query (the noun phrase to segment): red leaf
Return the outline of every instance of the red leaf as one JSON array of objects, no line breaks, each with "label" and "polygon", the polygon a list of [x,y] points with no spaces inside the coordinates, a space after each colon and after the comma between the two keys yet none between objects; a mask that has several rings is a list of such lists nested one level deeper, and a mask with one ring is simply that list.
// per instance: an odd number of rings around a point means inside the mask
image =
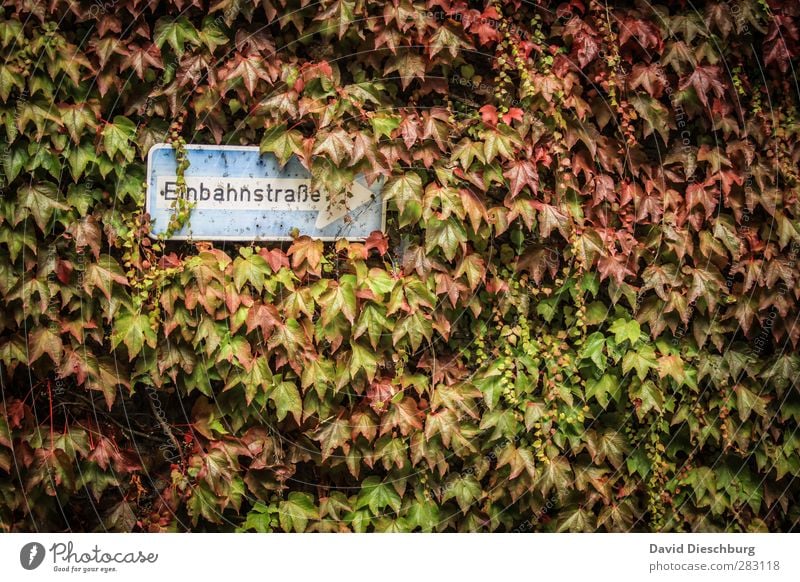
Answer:
[{"label": "red leaf", "polygon": [[502,120],[505,124],[510,125],[513,120],[521,121],[523,118],[523,110],[519,108],[513,107],[509,109],[509,111],[502,116]]},{"label": "red leaf", "polygon": [[389,245],[388,237],[380,231],[373,231],[365,241],[365,246],[368,251],[374,249],[378,251],[379,255],[383,256],[388,251]]},{"label": "red leaf", "polygon": [[479,111],[482,116],[482,120],[484,123],[493,127],[497,125],[498,120],[497,111],[496,107],[490,104],[487,104],[480,108]]},{"label": "red leaf", "polygon": [[282,267],[289,268],[289,260],[287,255],[279,248],[271,249],[261,248],[258,253],[267,261],[273,271],[277,273]]}]

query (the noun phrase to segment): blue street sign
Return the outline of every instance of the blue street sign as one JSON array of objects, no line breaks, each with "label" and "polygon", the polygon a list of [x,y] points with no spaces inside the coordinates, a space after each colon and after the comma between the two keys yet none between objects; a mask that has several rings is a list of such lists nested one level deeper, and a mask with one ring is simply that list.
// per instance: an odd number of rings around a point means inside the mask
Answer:
[{"label": "blue street sign", "polygon": [[[365,239],[372,231],[385,231],[385,207],[380,196],[382,180],[376,180],[370,187],[362,174],[356,178],[346,202],[330,205],[324,193],[311,190],[311,175],[293,155],[283,168],[273,154],[260,154],[258,146],[231,146],[187,145],[185,149],[190,164],[185,173],[185,195],[194,205],[188,225],[171,236],[170,240],[220,240],[239,241],[262,240],[291,240],[294,228],[301,234],[324,240]],[[171,145],[157,144],[151,148],[148,157],[146,209],[153,222],[152,232],[156,235],[165,231],[171,217],[178,192],[176,155]]]}]

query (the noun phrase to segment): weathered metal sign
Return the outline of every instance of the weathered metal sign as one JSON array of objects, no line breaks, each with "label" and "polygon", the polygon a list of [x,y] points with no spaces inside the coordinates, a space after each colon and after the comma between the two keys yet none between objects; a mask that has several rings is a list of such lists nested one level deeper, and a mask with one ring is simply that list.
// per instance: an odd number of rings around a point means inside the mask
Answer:
[{"label": "weathered metal sign", "polygon": [[[324,240],[367,238],[372,231],[385,230],[385,208],[380,196],[380,180],[369,187],[362,175],[356,178],[346,204],[330,205],[325,195],[311,189],[311,175],[294,156],[282,168],[274,154],[261,154],[257,146],[229,146],[185,145],[190,164],[185,173],[185,196],[194,204],[189,224],[171,236],[171,240],[290,240],[295,229],[301,234]],[[154,234],[163,233],[168,225],[178,193],[176,152],[167,144],[159,144],[150,149],[148,158],[146,211],[152,216]]]}]

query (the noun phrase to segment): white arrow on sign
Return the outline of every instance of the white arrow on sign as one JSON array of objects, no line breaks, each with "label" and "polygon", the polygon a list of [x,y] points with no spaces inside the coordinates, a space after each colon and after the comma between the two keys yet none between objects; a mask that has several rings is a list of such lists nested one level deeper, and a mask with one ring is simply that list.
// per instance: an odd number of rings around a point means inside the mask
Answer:
[{"label": "white arrow on sign", "polygon": [[374,195],[372,191],[359,183],[354,181],[352,189],[352,196],[348,197],[346,202],[333,205],[329,204],[318,212],[315,228],[321,229],[338,220],[342,219],[350,212],[371,201]]}]

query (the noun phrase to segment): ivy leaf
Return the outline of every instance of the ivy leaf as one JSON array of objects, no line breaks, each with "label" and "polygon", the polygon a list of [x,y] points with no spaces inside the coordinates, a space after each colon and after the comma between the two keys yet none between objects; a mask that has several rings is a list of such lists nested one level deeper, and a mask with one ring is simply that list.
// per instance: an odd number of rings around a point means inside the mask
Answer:
[{"label": "ivy leaf", "polygon": [[271,274],[271,268],[263,257],[257,254],[252,254],[249,256],[241,256],[236,258],[233,267],[233,275],[234,281],[237,291],[241,291],[245,284],[249,282],[259,293],[264,289],[265,277]]},{"label": "ivy leaf", "polygon": [[57,201],[59,194],[57,186],[49,182],[43,182],[33,185],[23,186],[18,190],[19,200],[19,204],[30,212],[40,230],[45,232],[55,210],[67,210],[70,208],[63,203]]},{"label": "ivy leaf", "polygon": [[367,378],[370,382],[374,379],[377,370],[378,362],[378,356],[367,348],[363,347],[357,342],[350,342],[352,353],[350,360],[349,369],[351,377],[355,377],[360,370],[364,370],[366,374]]},{"label": "ivy leaf", "polygon": [[396,71],[400,79],[402,88],[404,91],[416,76],[421,80],[425,80],[425,72],[426,68],[425,61],[422,55],[415,53],[408,49],[404,49],[398,54],[389,58],[383,72],[385,78],[391,78],[390,73]]},{"label": "ivy leaf", "polygon": [[401,499],[397,492],[392,485],[382,482],[381,478],[377,476],[371,476],[362,481],[361,488],[356,503],[356,509],[360,509],[368,507],[374,515],[379,515],[381,511],[387,507],[391,507],[395,512],[399,512],[401,507]]},{"label": "ivy leaf", "polygon": [[38,360],[45,353],[49,355],[52,362],[56,365],[60,365],[63,352],[63,344],[61,338],[48,327],[42,327],[32,332],[30,336],[29,347],[29,356],[28,363],[29,365]]},{"label": "ivy leaf", "polygon": [[538,187],[539,179],[535,164],[528,160],[516,160],[511,162],[508,169],[503,175],[510,180],[511,192],[511,196],[516,197],[526,185],[535,197],[538,193]]},{"label": "ivy leaf", "polygon": [[175,18],[171,16],[161,18],[156,22],[153,40],[156,45],[161,49],[168,43],[180,59],[185,51],[185,45],[187,42],[193,45],[200,45],[201,41],[197,31],[190,21],[186,17],[182,16]]},{"label": "ivy leaf", "polygon": [[323,461],[329,457],[332,452],[341,446],[346,454],[350,449],[348,442],[351,436],[351,427],[349,421],[343,418],[337,418],[329,422],[320,425],[314,433],[312,438],[320,443],[321,453],[321,457]]},{"label": "ivy leaf", "polygon": [[626,374],[635,368],[638,376],[640,380],[644,380],[647,375],[649,369],[658,368],[655,352],[652,346],[645,345],[637,350],[630,349],[623,358],[623,372]]},{"label": "ivy leaf", "polygon": [[336,30],[340,39],[344,36],[354,19],[355,0],[337,0],[330,5],[330,7],[326,10],[314,18],[328,24],[331,28]]},{"label": "ivy leaf", "polygon": [[587,400],[594,397],[605,410],[609,402],[609,395],[617,402],[621,395],[621,389],[618,378],[610,374],[605,374],[598,380],[591,379],[587,380],[587,388],[585,396]]},{"label": "ivy leaf", "polygon": [[641,421],[650,410],[663,411],[664,397],[662,390],[653,382],[647,379],[647,381],[636,383],[631,389],[629,393],[632,398],[638,401],[635,403],[637,415]]},{"label": "ivy leaf", "polygon": [[299,154],[303,151],[302,146],[302,134],[296,130],[287,130],[286,124],[281,124],[270,128],[265,131],[260,144],[260,152],[263,154],[270,152],[276,155],[282,167],[286,164],[293,155]]},{"label": "ivy leaf", "polygon": [[128,281],[120,266],[114,258],[107,254],[103,254],[98,258],[96,263],[91,263],[86,269],[83,281],[83,289],[91,296],[94,289],[100,288],[106,299],[110,301],[114,283],[126,286],[128,285]]},{"label": "ivy leaf", "polygon": [[744,422],[749,418],[753,411],[759,416],[764,417],[767,415],[766,406],[767,399],[757,394],[750,390],[742,384],[738,384],[733,388],[737,398],[737,403],[736,407],[741,421]]},{"label": "ivy leaf", "polygon": [[143,314],[138,314],[127,313],[117,318],[114,323],[114,329],[111,339],[112,347],[117,347],[122,341],[127,348],[130,362],[139,354],[146,343],[150,348],[155,348],[157,343],[157,337],[150,324],[149,318]]},{"label": "ivy leaf", "polygon": [[302,401],[298,390],[294,382],[285,381],[275,383],[269,393],[269,397],[275,404],[277,411],[277,417],[279,421],[283,420],[290,411],[297,423],[301,424],[302,408]]},{"label": "ivy leaf", "polygon": [[615,340],[618,345],[621,345],[623,341],[628,340],[631,346],[633,346],[639,338],[641,334],[640,325],[636,320],[626,320],[622,318],[615,320],[610,327],[610,331],[615,334]]},{"label": "ivy leaf", "polygon": [[378,344],[384,333],[390,331],[392,327],[392,323],[386,316],[386,308],[382,306],[376,305],[370,302],[362,311],[357,324],[353,330],[353,338],[357,339],[366,332],[369,338],[373,349],[377,349]]},{"label": "ivy leaf", "polygon": [[352,324],[354,323],[357,310],[357,302],[354,277],[351,275],[345,275],[337,282],[331,282],[329,291],[319,298],[319,303],[322,308],[322,325],[327,326],[340,312]]},{"label": "ivy leaf", "polygon": [[600,372],[605,371],[607,358],[603,355],[603,349],[606,342],[605,336],[600,332],[595,332],[586,338],[583,346],[580,351],[579,356],[582,359],[590,359],[597,367]]},{"label": "ivy leaf", "polygon": [[309,520],[314,520],[319,519],[319,511],[311,494],[294,491],[289,493],[288,498],[279,504],[279,520],[282,530],[286,532],[294,531],[300,533],[306,531]]},{"label": "ivy leaf", "polygon": [[435,531],[441,522],[439,506],[433,500],[417,499],[409,507],[406,516],[413,527],[418,527],[424,532],[431,532]]},{"label": "ivy leaf", "polygon": [[451,217],[443,221],[437,219],[432,217],[428,223],[426,231],[426,251],[430,252],[437,247],[443,250],[446,260],[453,260],[459,247],[467,242],[467,234],[462,223]]},{"label": "ivy leaf", "polygon": [[480,483],[471,475],[461,475],[447,481],[443,502],[455,498],[462,512],[466,514],[475,502],[480,499],[482,495],[482,491]]},{"label": "ivy leaf", "polygon": [[135,149],[133,145],[136,135],[136,127],[134,123],[127,118],[122,116],[115,116],[112,123],[107,123],[102,131],[104,151],[113,160],[117,153],[122,153],[123,157],[129,162],[133,161],[135,154]]}]

